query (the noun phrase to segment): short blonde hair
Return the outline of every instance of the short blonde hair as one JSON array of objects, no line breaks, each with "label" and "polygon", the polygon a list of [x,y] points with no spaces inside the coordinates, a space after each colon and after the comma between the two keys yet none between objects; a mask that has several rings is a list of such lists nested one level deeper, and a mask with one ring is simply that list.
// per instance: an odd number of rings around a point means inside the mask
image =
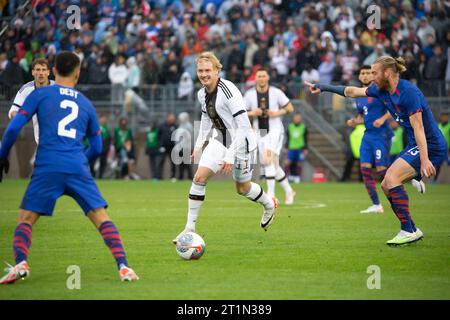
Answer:
[{"label": "short blonde hair", "polygon": [[219,71],[221,71],[223,67],[219,60],[214,54],[213,52],[207,51],[205,52],[203,52],[197,56],[196,61],[196,66],[200,60],[204,60],[209,61],[212,63],[213,67],[217,69]]},{"label": "short blonde hair", "polygon": [[390,56],[384,55],[385,56],[381,56],[375,60],[374,64],[378,63],[382,65],[383,69],[384,70],[388,68],[392,70],[396,73],[402,73],[406,71],[407,69],[405,60],[401,57],[394,58]]}]

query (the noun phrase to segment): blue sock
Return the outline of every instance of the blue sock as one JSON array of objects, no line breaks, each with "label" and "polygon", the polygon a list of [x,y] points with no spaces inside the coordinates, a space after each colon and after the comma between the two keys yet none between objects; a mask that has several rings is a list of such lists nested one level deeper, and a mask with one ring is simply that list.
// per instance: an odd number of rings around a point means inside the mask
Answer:
[{"label": "blue sock", "polygon": [[368,193],[374,205],[379,205],[380,203],[376,188],[376,182],[373,176],[372,170],[371,168],[361,167],[361,171],[364,183],[366,187]]}]

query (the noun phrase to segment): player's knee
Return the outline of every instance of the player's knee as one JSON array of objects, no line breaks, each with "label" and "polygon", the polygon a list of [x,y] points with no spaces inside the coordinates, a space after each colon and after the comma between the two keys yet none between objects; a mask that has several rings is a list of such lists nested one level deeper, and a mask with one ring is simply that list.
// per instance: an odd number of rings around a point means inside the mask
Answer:
[{"label": "player's knee", "polygon": [[205,177],[201,175],[197,174],[195,174],[193,180],[193,182],[197,184],[201,184],[205,185],[207,182],[207,177]]},{"label": "player's knee", "polygon": [[248,192],[251,186],[250,183],[236,183],[236,192],[240,195],[246,195]]},{"label": "player's knee", "polygon": [[399,182],[397,178],[392,174],[388,174],[390,173],[386,174],[382,182],[381,181],[381,186],[384,192],[388,191],[394,187],[399,184]]}]

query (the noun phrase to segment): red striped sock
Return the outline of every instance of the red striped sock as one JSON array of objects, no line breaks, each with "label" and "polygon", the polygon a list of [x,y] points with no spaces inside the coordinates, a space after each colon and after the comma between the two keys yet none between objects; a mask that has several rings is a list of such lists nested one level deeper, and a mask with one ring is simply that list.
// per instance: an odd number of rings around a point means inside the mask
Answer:
[{"label": "red striped sock", "polygon": [[115,259],[119,270],[122,265],[128,266],[128,261],[127,263],[126,255],[120,235],[116,227],[112,221],[104,221],[98,229],[101,234],[103,238],[105,243],[108,247]]},{"label": "red striped sock", "polygon": [[32,239],[32,226],[27,223],[21,223],[16,226],[13,243],[13,248],[16,264],[21,262],[27,260],[28,256],[29,248],[31,247]]},{"label": "red striped sock", "polygon": [[405,189],[403,185],[400,185],[389,190],[389,194],[388,199],[394,212],[401,223],[401,229],[408,232],[414,232],[413,223],[410,215],[409,208],[409,199]]}]

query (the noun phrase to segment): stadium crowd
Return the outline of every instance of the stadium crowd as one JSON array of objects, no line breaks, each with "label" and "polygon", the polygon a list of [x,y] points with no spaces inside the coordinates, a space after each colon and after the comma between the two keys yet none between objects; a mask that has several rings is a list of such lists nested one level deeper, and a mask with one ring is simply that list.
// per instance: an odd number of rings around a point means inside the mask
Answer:
[{"label": "stadium crowd", "polygon": [[[27,15],[27,8],[21,7],[23,0],[0,1],[0,15],[13,17],[2,22],[9,25],[0,42],[0,84],[7,86],[22,84],[30,80],[29,70],[32,58],[45,57],[53,64],[55,55],[62,50],[75,51],[82,61],[81,83],[98,84],[119,84],[130,89],[143,84],[179,84],[183,74],[196,82],[194,56],[204,50],[213,50],[224,65],[224,77],[236,83],[252,82],[256,65],[270,66],[274,82],[283,83],[306,80],[325,83],[350,81],[361,64],[370,64],[379,56],[385,54],[406,57],[408,70],[404,77],[422,86],[428,84],[428,94],[434,96],[450,94],[450,64],[446,64],[450,57],[450,2],[434,0],[387,0],[377,1],[380,11],[380,29],[371,29],[367,27],[369,1],[343,0],[298,1],[272,0],[263,1],[209,0],[143,0],[34,0],[32,13]],[[80,8],[80,24],[73,26],[72,11],[66,9],[73,4]]]}]

